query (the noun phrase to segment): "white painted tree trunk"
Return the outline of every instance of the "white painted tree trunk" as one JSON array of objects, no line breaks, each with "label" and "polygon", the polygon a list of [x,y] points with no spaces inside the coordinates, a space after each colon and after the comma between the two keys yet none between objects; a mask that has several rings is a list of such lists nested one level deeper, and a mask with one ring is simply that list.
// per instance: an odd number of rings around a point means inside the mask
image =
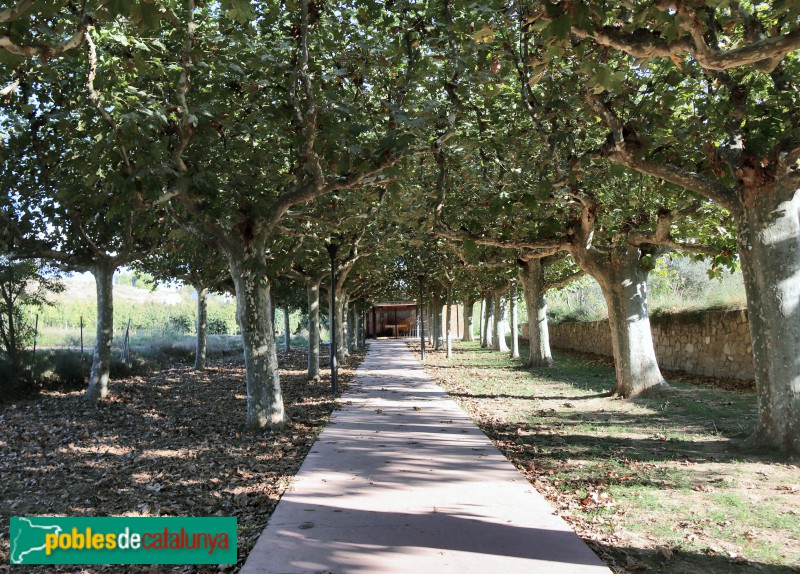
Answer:
[{"label": "white painted tree trunk", "polygon": [[246,371],[247,404],[246,423],[248,427],[257,428],[268,426],[272,428],[282,428],[286,422],[286,417],[280,384],[272,313],[273,309],[269,283],[265,273],[255,270],[240,259],[229,256],[229,265],[237,296],[237,318],[243,341]]},{"label": "white painted tree trunk", "polygon": [[85,398],[94,401],[107,397],[112,355],[113,327],[113,276],[116,266],[108,262],[103,262],[90,269],[95,279],[97,299],[96,301],[97,311],[96,336],[88,388],[85,394]]},{"label": "white painted tree trunk", "polygon": [[484,331],[482,336],[481,347],[484,348],[492,348],[493,339],[494,309],[493,298],[491,295],[487,295],[484,299],[484,315],[483,319]]},{"label": "white painted tree trunk", "polygon": [[470,342],[474,341],[473,326],[473,320],[474,300],[470,297],[466,297],[463,304],[463,310],[464,319],[462,340],[466,342]]},{"label": "white painted tree trunk", "polygon": [[356,341],[354,329],[355,328],[353,319],[353,315],[354,311],[349,303],[348,306],[345,310],[347,323],[347,344],[348,354],[353,352],[354,348],[355,350]]},{"label": "white painted tree trunk", "polygon": [[337,330],[336,335],[336,349],[337,361],[341,367],[349,354],[347,338],[347,293],[343,290],[338,290],[336,298],[336,326]]},{"label": "white painted tree trunk", "polygon": [[452,302],[452,285],[448,285],[447,291],[445,327],[445,333],[446,356],[448,359],[452,357],[452,345],[451,324]]},{"label": "white painted tree trunk", "polygon": [[307,375],[308,379],[318,381],[320,378],[320,342],[319,313],[320,291],[320,284],[317,280],[307,283],[308,312],[309,324],[309,337],[308,358]]},{"label": "white painted tree trunk", "polygon": [[800,192],[796,179],[785,177],[768,186],[745,190],[743,213],[739,218],[739,250],[747,297],[749,323],[752,337],[758,408],[758,420],[753,439],[758,443],[787,451],[800,452]]},{"label": "white painted tree trunk", "polygon": [[290,326],[289,305],[283,305],[282,310],[283,317],[284,337],[284,347],[287,354],[291,349],[291,337]]},{"label": "white painted tree trunk", "polygon": [[549,340],[549,335],[547,317],[547,306],[545,296],[544,273],[540,258],[524,261],[519,273],[520,280],[522,284],[528,318],[529,345],[530,353],[527,366],[532,367],[548,367],[554,365]]},{"label": "white painted tree trunk", "polygon": [[197,314],[196,337],[196,348],[194,370],[205,370],[207,362],[207,303],[208,289],[200,286],[195,286],[197,294]]},{"label": "white painted tree trunk", "polygon": [[607,304],[616,372],[616,383],[612,394],[626,398],[637,396],[647,391],[669,388],[661,374],[657,361],[653,343],[647,304],[647,281],[650,270],[642,262],[640,250],[629,245],[618,247],[607,257],[598,257],[596,253],[589,257],[575,256],[577,263],[598,281]]},{"label": "white painted tree trunk", "polygon": [[493,306],[494,310],[493,319],[494,323],[493,327],[492,344],[493,350],[500,352],[508,352],[509,350],[506,340],[506,334],[508,329],[507,314],[507,299],[502,295],[502,291],[499,290],[494,293],[493,300]]},{"label": "white painted tree trunk", "polygon": [[352,305],[350,316],[350,321],[352,328],[352,332],[353,346],[356,350],[361,348],[360,341],[360,335],[359,314],[357,310],[355,305]]},{"label": "white painted tree trunk", "polygon": [[509,298],[511,321],[511,354],[513,358],[520,358],[519,347],[519,330],[518,319],[517,290],[516,283],[512,281]]}]

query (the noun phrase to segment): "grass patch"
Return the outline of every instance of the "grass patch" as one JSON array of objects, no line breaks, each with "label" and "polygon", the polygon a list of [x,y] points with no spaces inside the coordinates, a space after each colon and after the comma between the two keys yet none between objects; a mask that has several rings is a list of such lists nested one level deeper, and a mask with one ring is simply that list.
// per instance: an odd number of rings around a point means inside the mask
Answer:
[{"label": "grass patch", "polygon": [[652,570],[659,572],[795,572],[800,563],[800,479],[797,459],[748,448],[745,441],[755,422],[755,394],[747,391],[721,389],[678,378],[669,381],[673,389],[660,395],[634,400],[620,400],[609,396],[614,383],[614,369],[605,362],[574,354],[556,354],[557,368],[526,369],[523,362],[479,347],[477,343],[460,343],[449,362],[442,353],[431,352],[425,361],[428,372],[452,394],[504,453],[617,572]]}]

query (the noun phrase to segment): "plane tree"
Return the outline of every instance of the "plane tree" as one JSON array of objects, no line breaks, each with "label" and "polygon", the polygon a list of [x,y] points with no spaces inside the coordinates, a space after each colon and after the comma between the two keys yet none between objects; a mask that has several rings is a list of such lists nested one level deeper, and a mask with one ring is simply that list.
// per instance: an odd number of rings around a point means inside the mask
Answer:
[{"label": "plane tree", "polygon": [[[604,130],[592,155],[643,174],[657,177],[711,200],[731,212],[738,228],[738,257],[745,281],[756,376],[759,416],[754,438],[758,442],[786,450],[798,449],[797,428],[800,423],[798,340],[797,305],[785,303],[800,299],[800,141],[797,80],[800,67],[797,3],[777,3],[773,6],[744,3],[661,3],[631,11],[621,19],[612,11],[603,28],[582,25],[587,34],[573,30],[574,14],[555,9],[562,23],[570,23],[564,32],[552,20],[541,26],[541,49],[535,52],[542,69],[550,69],[547,55],[559,46],[579,55],[583,63],[576,67],[575,81],[565,85],[566,104],[585,110],[588,125],[599,124]],[[586,43],[573,40],[588,35]]]},{"label": "plane tree", "polygon": [[757,442],[786,450],[798,450],[797,428],[800,423],[798,340],[797,306],[785,303],[800,298],[800,226],[798,222],[800,142],[797,117],[797,86],[800,40],[797,3],[705,2],[689,3],[664,0],[649,5],[608,7],[603,3],[588,2],[521,7],[513,18],[537,40],[529,56],[538,74],[548,75],[552,58],[570,52],[580,58],[573,81],[563,82],[563,105],[584,111],[590,125],[595,117],[606,129],[594,154],[629,169],[663,179],[715,202],[732,213],[738,228],[738,256],[745,280],[757,386],[759,418],[753,438]]},{"label": "plane tree", "polygon": [[[86,398],[95,400],[107,396],[113,334],[113,300],[112,281],[115,270],[140,259],[157,247],[166,222],[163,211],[157,208],[146,210],[135,209],[146,183],[136,177],[136,162],[147,164],[152,157],[146,140],[109,116],[106,108],[112,105],[100,97],[97,90],[98,53],[95,41],[87,29],[85,36],[86,59],[73,51],[71,57],[30,71],[19,85],[20,96],[9,101],[4,109],[2,159],[5,168],[1,176],[7,193],[0,201],[0,214],[5,242],[16,256],[44,259],[65,270],[88,271],[94,275],[97,287],[97,333]],[[121,73],[114,80],[124,86],[125,74]]]},{"label": "plane tree", "polygon": [[26,307],[40,308],[51,303],[46,299],[50,293],[58,293],[64,291],[64,286],[59,280],[59,275],[42,263],[31,259],[15,261],[0,255],[0,351],[8,362],[8,367],[5,371],[6,383],[16,384],[23,373],[23,351],[35,337],[36,325],[32,325],[24,313]]},{"label": "plane tree", "polygon": [[207,237],[199,236],[177,226],[165,233],[158,248],[133,264],[133,268],[150,274],[159,282],[181,281],[193,287],[197,296],[195,358],[194,369],[205,370],[207,362],[208,311],[207,306],[209,293],[231,293],[234,289],[225,262]]},{"label": "plane tree", "polygon": [[[453,75],[446,62],[432,60],[431,54],[441,53],[436,7],[363,3],[357,8],[350,5],[319,5],[304,1],[291,9],[263,5],[251,6],[249,16],[189,2],[173,9],[180,26],[162,24],[158,34],[170,40],[167,51],[148,46],[151,54],[139,54],[159,81],[153,88],[144,76],[139,88],[162,98],[154,108],[167,116],[160,127],[149,131],[163,152],[161,160],[150,165],[151,177],[161,184],[160,192],[144,196],[143,203],[167,202],[210,236],[225,257],[236,288],[238,318],[245,349],[248,404],[246,422],[250,427],[281,426],[286,422],[277,367],[271,315],[272,300],[268,270],[273,244],[288,210],[326,195],[379,184],[408,156],[428,152],[449,137],[450,104],[442,87]],[[113,113],[145,117],[149,110],[141,107],[126,108],[123,102]],[[110,54],[103,73],[112,73],[122,56]],[[396,31],[389,35],[381,32],[389,27]]]},{"label": "plane tree", "polygon": [[[537,265],[562,252],[568,253],[580,270],[597,279],[607,302],[617,375],[614,393],[627,397],[666,385],[656,362],[647,310],[646,281],[656,259],[666,248],[719,257],[718,263],[730,263],[730,226],[726,212],[695,195],[645,175],[633,176],[623,170],[610,170],[600,165],[584,169],[572,159],[586,143],[585,137],[559,140],[537,131],[531,136],[534,126],[524,124],[526,115],[520,115],[510,134],[506,125],[499,126],[502,136],[479,144],[484,151],[478,170],[466,161],[453,160],[450,165],[464,167],[452,175],[457,193],[453,193],[439,220],[439,234],[464,243],[466,249],[474,249],[475,244],[515,250],[523,263],[527,303],[541,306],[543,282],[536,283]],[[533,117],[555,135],[568,128],[572,118],[543,105],[543,111]],[[541,325],[536,319],[544,314],[534,307],[529,314],[531,340],[537,343],[533,350],[536,363],[549,363],[542,341]],[[558,97],[556,74],[537,85],[531,96],[541,100]],[[532,292],[536,285],[540,290],[538,295]]]}]

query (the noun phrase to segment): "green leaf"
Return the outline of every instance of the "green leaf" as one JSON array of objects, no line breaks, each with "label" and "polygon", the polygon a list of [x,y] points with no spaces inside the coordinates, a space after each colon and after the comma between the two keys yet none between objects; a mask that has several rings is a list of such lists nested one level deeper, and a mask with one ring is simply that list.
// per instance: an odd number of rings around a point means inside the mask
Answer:
[{"label": "green leaf", "polygon": [[553,36],[560,39],[566,39],[571,31],[571,18],[567,15],[562,15],[553,20],[550,25],[550,30]]}]

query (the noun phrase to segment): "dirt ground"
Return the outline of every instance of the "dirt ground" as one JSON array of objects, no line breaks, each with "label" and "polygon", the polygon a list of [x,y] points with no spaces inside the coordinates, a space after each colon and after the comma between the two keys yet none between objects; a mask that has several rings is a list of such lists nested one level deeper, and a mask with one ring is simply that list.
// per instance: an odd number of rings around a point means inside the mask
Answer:
[{"label": "dirt ground", "polygon": [[[86,403],[80,391],[65,392],[45,391],[39,397],[0,406],[0,551],[0,571],[22,571],[9,565],[9,517],[34,515],[105,516],[237,516],[239,564],[233,566],[25,566],[24,572],[126,573],[193,572],[237,572],[336,404],[331,396],[329,375],[319,382],[305,381],[306,352],[296,350],[281,358],[281,382],[290,423],[284,431],[247,432],[243,427],[245,404],[244,369],[241,360],[214,361],[206,371],[196,372],[188,367],[171,368],[152,375],[112,381],[110,397],[95,406]],[[346,389],[362,356],[354,355],[340,370],[340,385]]]},{"label": "dirt ground", "polygon": [[502,451],[590,545],[617,572],[800,572],[800,459],[750,447],[746,441],[755,419],[755,397],[752,391],[716,385],[713,380],[668,375],[673,390],[647,399],[621,400],[609,396],[615,375],[609,361],[573,354],[558,354],[556,368],[528,370],[520,360],[479,348],[477,344],[460,344],[449,362],[441,352],[428,353],[427,372],[453,396]]}]

